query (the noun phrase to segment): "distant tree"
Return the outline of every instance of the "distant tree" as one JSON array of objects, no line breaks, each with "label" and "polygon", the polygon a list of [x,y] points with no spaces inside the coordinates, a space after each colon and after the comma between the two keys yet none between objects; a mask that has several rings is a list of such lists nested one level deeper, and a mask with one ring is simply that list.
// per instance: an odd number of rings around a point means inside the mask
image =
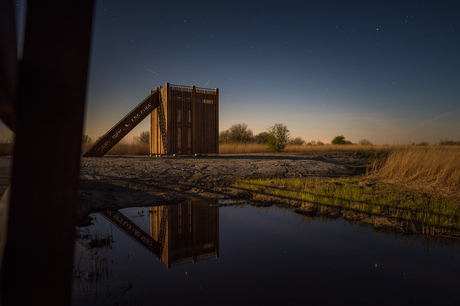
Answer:
[{"label": "distant tree", "polygon": [[289,140],[288,144],[291,145],[300,146],[305,145],[305,141],[300,137],[296,137],[296,138]]},{"label": "distant tree", "polygon": [[429,143],[425,141],[423,141],[419,143],[418,142],[417,146],[429,146]]},{"label": "distant tree", "polygon": [[336,145],[342,145],[347,144],[347,141],[345,140],[345,136],[341,135],[339,136],[334,137],[334,138],[331,142],[331,144]]},{"label": "distant tree", "polygon": [[369,145],[373,145],[374,144],[370,141],[366,139],[363,139],[359,141],[358,144],[361,145],[365,145],[365,146]]},{"label": "distant tree", "polygon": [[316,146],[317,145],[321,146],[325,144],[319,140],[316,142]]},{"label": "distant tree", "polygon": [[90,137],[88,136],[90,135],[84,134],[82,136],[82,144],[88,144],[92,142],[92,138]]},{"label": "distant tree", "polygon": [[258,134],[253,137],[255,143],[260,144],[267,144],[270,136],[270,133],[269,133],[265,131]]},{"label": "distant tree", "polygon": [[283,150],[286,146],[288,143],[290,137],[289,135],[289,131],[287,128],[287,126],[282,123],[277,123],[272,126],[268,127],[267,130],[270,135],[268,142],[268,146],[271,151],[275,152],[279,152]]},{"label": "distant tree", "polygon": [[134,139],[135,142],[139,144],[149,144],[150,142],[150,135],[149,131],[142,131],[139,136],[135,136]]},{"label": "distant tree", "polygon": [[444,146],[449,146],[460,145],[460,141],[455,142],[457,141],[450,140],[444,139],[446,140],[441,140],[439,144],[439,145]]},{"label": "distant tree", "polygon": [[245,143],[252,142],[253,140],[253,130],[249,129],[247,124],[243,123],[239,123],[231,126],[228,130],[224,131],[219,134],[219,142],[222,143]]},{"label": "distant tree", "polygon": [[226,130],[219,133],[219,143],[229,143],[230,141],[230,131],[228,130]]}]

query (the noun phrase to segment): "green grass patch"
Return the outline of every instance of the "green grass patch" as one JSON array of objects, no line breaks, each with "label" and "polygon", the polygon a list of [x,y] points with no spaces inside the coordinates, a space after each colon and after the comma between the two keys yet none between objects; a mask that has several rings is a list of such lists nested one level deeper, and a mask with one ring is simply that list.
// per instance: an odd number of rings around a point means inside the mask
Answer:
[{"label": "green grass patch", "polygon": [[349,219],[373,224],[377,228],[391,228],[402,232],[446,236],[460,236],[460,204],[453,199],[434,196],[377,184],[371,181],[367,181],[362,178],[351,178],[347,179],[330,179],[312,180],[290,179],[243,179],[236,182],[233,187],[252,192],[254,200],[275,201],[294,205],[298,208],[300,213],[339,216]]}]

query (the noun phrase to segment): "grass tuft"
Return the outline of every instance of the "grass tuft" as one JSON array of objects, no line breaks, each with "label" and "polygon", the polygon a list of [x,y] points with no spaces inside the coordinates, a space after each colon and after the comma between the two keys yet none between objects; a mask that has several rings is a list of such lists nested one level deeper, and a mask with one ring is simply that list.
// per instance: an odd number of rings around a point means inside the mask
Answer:
[{"label": "grass tuft", "polygon": [[294,179],[267,179],[257,180],[245,179],[237,181],[233,187],[252,192],[254,200],[273,201],[296,206],[299,213],[318,215],[326,215],[336,217],[373,224],[377,228],[386,228],[408,233],[418,233],[427,235],[460,236],[460,207],[458,202],[451,198],[435,197],[426,194],[375,184],[366,185],[361,178],[347,179],[306,180]]}]

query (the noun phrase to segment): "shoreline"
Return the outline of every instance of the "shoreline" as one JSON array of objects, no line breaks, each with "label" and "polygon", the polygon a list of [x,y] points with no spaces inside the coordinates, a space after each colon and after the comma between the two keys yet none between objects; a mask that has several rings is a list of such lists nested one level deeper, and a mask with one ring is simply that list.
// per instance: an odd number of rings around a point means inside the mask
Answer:
[{"label": "shoreline", "polygon": [[326,177],[350,177],[365,173],[367,160],[359,155],[352,153],[290,154],[257,154],[190,157],[180,157],[162,158],[130,156],[110,156],[99,158],[82,158],[80,177],[81,184],[79,205],[82,211],[91,211],[138,206],[150,206],[179,203],[185,201],[205,199],[229,199],[248,198],[247,194],[231,186],[239,179],[246,178],[303,178]]}]

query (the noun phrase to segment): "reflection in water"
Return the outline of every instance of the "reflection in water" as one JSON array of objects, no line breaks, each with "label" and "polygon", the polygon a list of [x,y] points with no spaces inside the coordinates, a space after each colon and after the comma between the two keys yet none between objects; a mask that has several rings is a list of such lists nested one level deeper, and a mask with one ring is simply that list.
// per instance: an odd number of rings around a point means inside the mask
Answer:
[{"label": "reflection in water", "polygon": [[[120,211],[103,211],[99,213],[101,215],[124,234],[153,255],[169,268],[175,265],[190,262],[194,263],[198,260],[219,257],[219,210],[218,201],[194,201],[171,205],[149,207],[149,230],[147,231],[130,218]],[[113,239],[112,231],[101,234],[96,231],[92,233],[88,228],[80,232],[80,237],[75,241],[81,246],[75,266],[76,289],[74,289],[74,295],[88,295],[100,293],[103,288],[104,284],[109,284],[110,277],[113,273],[109,256],[109,251],[120,238]],[[132,289],[133,283],[129,282],[120,287],[125,293]]]},{"label": "reflection in water", "polygon": [[75,257],[75,273],[73,305],[237,305],[274,305],[291,304],[334,305],[339,304],[368,305],[460,305],[460,293],[457,288],[460,281],[460,249],[458,240],[425,239],[415,235],[384,234],[373,231],[370,226],[350,223],[342,219],[314,218],[298,215],[283,207],[256,208],[248,205],[219,207],[216,202],[194,202],[161,207],[133,208],[93,215],[96,224],[81,230]]},{"label": "reflection in water", "polygon": [[194,203],[188,202],[175,205],[151,207],[149,212],[150,216],[150,235],[119,211],[106,211],[99,213],[130,237],[152,253],[169,268],[173,265],[188,262],[195,262],[199,259],[202,259],[219,256],[219,214],[217,202],[213,205],[206,201],[195,201]]}]

